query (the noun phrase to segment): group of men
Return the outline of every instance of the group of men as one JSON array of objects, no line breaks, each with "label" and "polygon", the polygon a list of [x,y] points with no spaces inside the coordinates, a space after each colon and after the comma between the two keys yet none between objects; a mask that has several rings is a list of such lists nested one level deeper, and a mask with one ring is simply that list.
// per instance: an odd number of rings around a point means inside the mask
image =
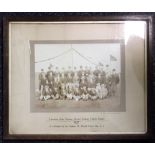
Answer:
[{"label": "group of men", "polygon": [[77,100],[75,101],[84,100],[82,101],[92,100],[103,99],[115,95],[119,81],[119,74],[117,74],[115,69],[114,69],[109,73],[108,74],[104,71],[103,67],[96,66],[95,70],[90,68],[81,66],[78,70],[75,66],[73,70],[70,66],[69,66],[67,70],[63,67],[60,72],[58,67],[57,66],[54,70],[52,65],[50,65],[47,72],[45,72],[43,68],[39,74],[39,99],[42,100],[47,100],[51,99],[58,100],[66,100],[64,99],[73,100]]}]

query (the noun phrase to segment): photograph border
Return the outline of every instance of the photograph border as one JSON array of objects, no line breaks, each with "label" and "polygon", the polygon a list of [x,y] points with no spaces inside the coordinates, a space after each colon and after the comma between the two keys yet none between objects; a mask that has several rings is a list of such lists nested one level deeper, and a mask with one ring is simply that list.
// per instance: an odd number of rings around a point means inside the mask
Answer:
[{"label": "photograph border", "polygon": [[[139,141],[143,141],[151,139],[152,135],[153,135],[152,130],[152,121],[151,114],[152,110],[151,109],[153,106],[153,98],[152,89],[153,91],[152,75],[153,71],[152,66],[153,62],[152,57],[153,52],[152,51],[152,16],[148,15],[134,16],[131,15],[127,16],[119,16],[115,15],[117,16],[64,16],[59,17],[55,16],[47,17],[43,17],[38,16],[34,17],[26,17],[28,16],[22,17],[17,16],[13,17],[6,17],[4,18],[3,27],[3,78],[3,91],[3,140],[30,140],[30,141],[34,140],[38,141],[42,140],[51,141],[72,141],[93,141],[98,140],[107,141],[117,141],[121,140],[130,141],[134,141],[138,140]],[[50,22],[67,21],[108,21],[106,20],[111,21],[146,21],[147,25],[147,48],[146,46],[147,52],[147,133],[145,134],[122,134],[112,135],[114,134],[106,135],[95,135],[97,134],[89,135],[22,135],[24,134],[16,135],[10,135],[9,132],[9,22],[17,22],[21,21],[30,22],[34,21],[35,22],[43,22],[52,21]]]},{"label": "photograph border", "polygon": [[[126,95],[125,90],[126,86],[125,85],[125,76],[123,76],[125,73],[125,40],[123,39],[104,39],[102,40],[31,40],[29,41],[30,43],[31,54],[30,59],[30,75],[31,77],[35,77],[34,72],[35,69],[34,68],[35,66],[33,65],[34,61],[34,51],[35,53],[34,45],[37,44],[70,44],[77,44],[94,43],[108,43],[106,44],[119,43],[120,45],[120,57],[121,62],[120,60],[121,67],[120,65],[121,70],[121,74],[120,76],[121,82],[121,86],[120,91],[122,95],[120,95],[120,111],[104,111],[105,112],[124,112],[126,109],[126,105],[125,100],[126,98],[125,93]],[[34,99],[34,91],[35,93],[34,87],[35,79],[30,78],[30,89],[31,87],[30,94],[30,103],[31,107],[29,108],[32,108],[33,101],[34,103],[33,97]],[[39,112],[34,110],[34,111],[30,109],[31,112]],[[70,111],[65,111],[68,112],[72,112]],[[80,112],[84,112],[86,111],[82,111]],[[88,112],[92,112],[94,111],[90,111]],[[98,112],[102,112],[102,111],[98,111]]]}]

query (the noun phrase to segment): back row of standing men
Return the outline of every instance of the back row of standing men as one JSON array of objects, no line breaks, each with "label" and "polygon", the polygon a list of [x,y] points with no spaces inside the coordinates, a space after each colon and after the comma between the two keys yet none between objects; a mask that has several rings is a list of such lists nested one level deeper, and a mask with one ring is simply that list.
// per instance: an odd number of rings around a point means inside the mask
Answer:
[{"label": "back row of standing men", "polygon": [[52,65],[49,65],[47,73],[46,71],[45,73],[43,69],[41,69],[41,73],[39,75],[39,82],[40,98],[41,100],[52,99],[73,99],[78,100],[83,99],[81,100],[96,99],[102,99],[106,97],[113,96],[115,95],[117,87],[117,85],[119,82],[119,74],[117,74],[115,69],[113,69],[110,73],[110,74],[106,72],[105,71],[100,65],[100,67],[96,66],[96,67],[97,68],[93,69],[87,67],[83,68],[81,65],[79,71],[75,66],[73,70],[69,65],[68,70],[65,70],[63,67],[61,72],[57,66],[54,70]]}]

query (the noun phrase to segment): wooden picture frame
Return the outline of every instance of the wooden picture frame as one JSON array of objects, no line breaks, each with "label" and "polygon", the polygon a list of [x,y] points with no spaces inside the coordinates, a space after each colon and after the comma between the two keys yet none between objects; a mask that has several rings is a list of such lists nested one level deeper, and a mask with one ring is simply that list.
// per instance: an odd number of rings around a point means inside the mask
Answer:
[{"label": "wooden picture frame", "polygon": [[[88,142],[90,141],[95,142],[97,141],[108,142],[128,141],[133,142],[140,141],[138,142],[151,140],[153,135],[152,130],[152,126],[151,109],[153,104],[152,83],[152,75],[153,71],[152,66],[152,16],[146,15],[145,17],[144,15],[138,16],[119,16],[114,16],[71,16],[55,17],[57,16],[45,17],[19,17],[17,16],[4,18],[4,22],[3,27],[4,28],[3,32],[3,112],[4,110],[3,117],[3,140],[6,141],[47,141],[60,142],[58,141],[64,142],[62,141],[72,142],[76,141],[83,142],[87,141]],[[9,23],[12,22],[61,22],[88,22],[92,21],[95,22],[100,21],[108,21],[113,22],[122,21],[120,22],[129,21],[144,21],[146,24],[146,36],[147,40],[146,41],[147,47],[144,48],[146,48],[147,58],[147,65],[146,63],[147,71],[146,75],[147,77],[147,96],[146,100],[147,104],[147,132],[143,134],[107,134],[10,134],[9,131],[9,100],[10,96],[9,91],[10,88],[9,83],[10,76],[9,75],[9,65],[10,67],[9,60],[10,57],[9,52],[10,48],[9,39]]]}]

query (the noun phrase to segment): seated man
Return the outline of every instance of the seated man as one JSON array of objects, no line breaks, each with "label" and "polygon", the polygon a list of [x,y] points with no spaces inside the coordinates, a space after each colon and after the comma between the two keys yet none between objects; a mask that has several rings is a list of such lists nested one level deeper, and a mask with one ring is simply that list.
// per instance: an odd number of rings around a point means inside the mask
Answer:
[{"label": "seated man", "polygon": [[73,98],[72,90],[69,86],[69,88],[66,95],[67,97],[67,99],[72,100]]},{"label": "seated man", "polygon": [[84,85],[83,88],[81,90],[81,97],[83,101],[87,101],[89,99],[89,95],[87,89],[86,85],[85,87]]},{"label": "seated man", "polygon": [[66,99],[67,98],[67,94],[66,90],[65,85],[64,83],[61,83],[61,90],[60,99]]},{"label": "seated man", "polygon": [[96,88],[96,92],[99,99],[102,99],[102,96],[101,87],[100,83],[97,83]]},{"label": "seated man", "polygon": [[89,88],[89,92],[88,90],[89,94],[89,98],[92,100],[97,100],[98,96],[97,97],[96,89],[94,88]]},{"label": "seated man", "polygon": [[75,87],[74,90],[73,98],[75,101],[79,101],[81,99],[80,92],[78,87]]},{"label": "seated man", "polygon": [[61,99],[60,98],[60,94],[59,91],[57,87],[54,88],[55,92],[54,99],[57,100]]},{"label": "seated man", "polygon": [[46,84],[45,87],[44,100],[46,100],[50,99],[50,90],[48,84]]},{"label": "seated man", "polygon": [[106,98],[108,94],[108,91],[105,84],[102,84],[101,87],[101,91],[102,99]]}]

